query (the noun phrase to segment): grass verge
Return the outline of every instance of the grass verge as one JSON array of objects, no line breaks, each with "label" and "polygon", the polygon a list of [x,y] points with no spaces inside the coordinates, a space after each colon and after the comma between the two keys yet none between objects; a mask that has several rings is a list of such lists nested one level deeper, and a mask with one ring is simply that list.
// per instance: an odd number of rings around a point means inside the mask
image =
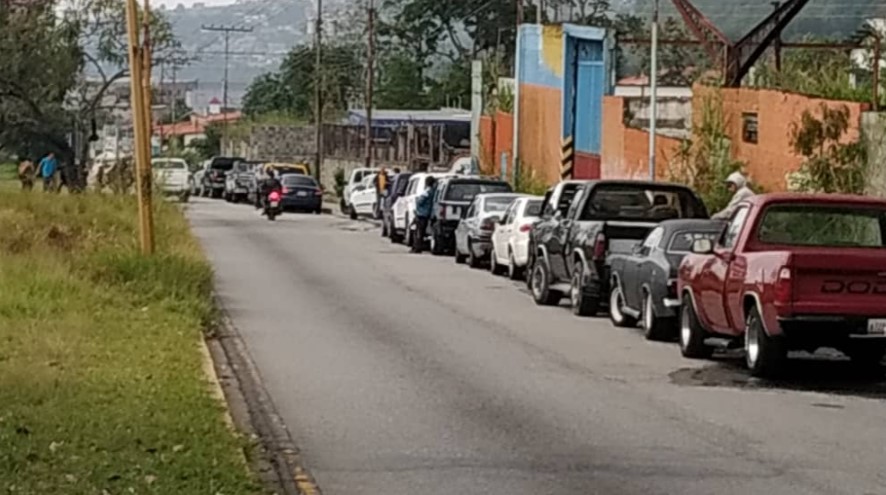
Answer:
[{"label": "grass verge", "polygon": [[131,493],[232,495],[261,492],[242,455],[248,443],[225,425],[222,405],[212,397],[200,358],[201,330],[212,320],[211,271],[177,207],[158,201],[156,214],[158,254],[150,259],[137,254],[136,206],[133,198],[90,195],[52,195],[6,191],[0,194],[0,492],[19,494],[116,494]]}]

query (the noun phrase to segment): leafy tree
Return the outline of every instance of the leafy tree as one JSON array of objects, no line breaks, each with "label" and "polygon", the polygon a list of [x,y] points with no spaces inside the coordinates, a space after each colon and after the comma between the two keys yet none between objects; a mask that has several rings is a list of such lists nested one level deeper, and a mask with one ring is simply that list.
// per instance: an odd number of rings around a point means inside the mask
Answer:
[{"label": "leafy tree", "polygon": [[845,142],[844,138],[850,127],[850,111],[845,105],[834,108],[822,103],[819,117],[808,111],[804,112],[799,122],[793,124],[791,130],[791,142],[795,152],[803,156],[805,160],[799,171],[790,177],[791,189],[810,192],[863,194],[865,186],[866,154],[864,145],[860,142]]},{"label": "leafy tree", "polygon": [[423,109],[431,107],[430,96],[426,90],[427,82],[423,76],[423,67],[405,52],[396,51],[388,54],[380,61],[378,73],[378,83],[374,98],[375,106],[388,109]]}]

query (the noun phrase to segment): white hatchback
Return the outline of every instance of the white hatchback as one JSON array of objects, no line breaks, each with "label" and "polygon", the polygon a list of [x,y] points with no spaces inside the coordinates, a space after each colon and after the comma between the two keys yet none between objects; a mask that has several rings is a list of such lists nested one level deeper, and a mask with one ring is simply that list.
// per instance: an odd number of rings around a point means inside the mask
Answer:
[{"label": "white hatchback", "polygon": [[516,199],[508,208],[502,216],[502,221],[496,225],[492,237],[492,256],[495,261],[495,265],[506,266],[509,277],[517,280],[522,274],[528,262],[528,253],[529,235],[533,223],[537,220],[541,213],[543,205],[543,197],[527,196]]}]

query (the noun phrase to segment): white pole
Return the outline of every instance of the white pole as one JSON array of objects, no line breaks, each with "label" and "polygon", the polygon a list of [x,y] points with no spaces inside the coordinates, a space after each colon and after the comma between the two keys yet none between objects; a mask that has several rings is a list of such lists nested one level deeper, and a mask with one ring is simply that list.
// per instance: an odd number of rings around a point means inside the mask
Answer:
[{"label": "white pole", "polygon": [[650,113],[649,136],[649,166],[650,180],[656,181],[656,163],[655,165],[656,147],[657,107],[658,47],[659,2],[659,0],[655,0],[651,32],[651,56],[650,79]]}]

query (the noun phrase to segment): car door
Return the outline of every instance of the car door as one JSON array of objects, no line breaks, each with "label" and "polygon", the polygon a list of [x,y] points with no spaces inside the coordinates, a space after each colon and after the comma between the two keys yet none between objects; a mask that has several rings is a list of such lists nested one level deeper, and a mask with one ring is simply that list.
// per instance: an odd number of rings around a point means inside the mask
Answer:
[{"label": "car door", "polygon": [[726,285],[731,263],[734,258],[734,249],[746,222],[750,210],[750,206],[742,206],[732,215],[726,228],[714,248],[714,253],[707,257],[702,268],[697,290],[700,294],[701,304],[697,309],[703,317],[706,324],[714,331],[724,333],[728,331],[729,325],[726,309]]},{"label": "car door", "polygon": [[466,255],[468,251],[467,246],[467,238],[469,234],[469,229],[468,220],[475,215],[475,207],[473,203],[465,213],[465,217],[461,219],[456,229],[455,235],[456,249],[461,253]]},{"label": "car door", "polygon": [[495,252],[496,259],[500,262],[507,259],[507,251],[516,216],[521,200],[517,199],[506,210],[501,222],[497,224],[493,235]]},{"label": "car door", "polygon": [[622,286],[624,293],[625,302],[627,306],[633,309],[639,309],[642,305],[642,288],[644,283],[648,281],[648,278],[644,277],[644,273],[650,270],[651,256],[652,252],[661,241],[664,232],[662,227],[657,227],[651,231],[649,235],[638,245],[630,255],[625,256],[625,265],[623,270],[624,274],[622,282]]},{"label": "car door", "polygon": [[394,224],[396,229],[401,230],[405,230],[406,227],[405,222],[405,217],[409,202],[413,195],[416,188],[418,177],[412,177],[409,181],[404,195],[394,204]]}]

